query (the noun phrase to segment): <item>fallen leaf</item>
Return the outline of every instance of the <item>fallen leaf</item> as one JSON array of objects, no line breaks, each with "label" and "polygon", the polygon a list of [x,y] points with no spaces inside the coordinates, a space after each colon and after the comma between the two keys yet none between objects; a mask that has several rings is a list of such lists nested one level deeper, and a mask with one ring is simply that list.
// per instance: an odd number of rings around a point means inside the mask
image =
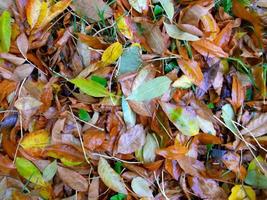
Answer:
[{"label": "fallen leaf", "polygon": [[105,132],[98,130],[92,130],[90,129],[86,131],[83,135],[84,146],[92,151],[101,146],[105,140]]},{"label": "fallen leaf", "polygon": [[224,58],[228,57],[228,54],[222,50],[222,48],[216,45],[210,41],[209,40],[201,39],[202,40],[194,41],[192,43],[192,47],[198,52],[205,57],[215,57]]},{"label": "fallen leaf", "polygon": [[179,130],[185,135],[192,136],[197,135],[199,132],[199,125],[196,116],[195,116],[193,111],[189,111],[187,108],[183,108],[175,105],[173,104],[161,102],[161,106],[164,111],[168,117],[169,119],[177,128]]},{"label": "fallen leaf", "polygon": [[140,177],[136,177],[132,180],[131,185],[131,186],[134,192],[140,197],[144,197],[153,198],[153,193],[152,193],[153,191],[148,187],[150,186],[149,182],[147,182],[144,178]]},{"label": "fallen leaf", "polygon": [[121,43],[117,42],[116,42],[112,44],[103,52],[101,60],[105,65],[109,65],[114,63],[122,54],[123,52],[123,48]]},{"label": "fallen leaf", "polygon": [[[100,21],[101,19],[100,15],[103,14],[104,19],[106,19],[112,16],[112,11],[110,7],[102,0],[75,0],[77,1],[73,1],[71,5],[72,9],[76,12],[81,16],[85,16],[88,18],[93,20],[94,21]],[[92,6],[93,5],[95,6]]]},{"label": "fallen leaf", "polygon": [[149,1],[147,0],[129,0],[129,3],[134,9],[140,13],[146,13],[148,11],[149,7]]},{"label": "fallen leaf", "polygon": [[8,11],[4,11],[0,17],[0,52],[8,52],[10,48],[11,38],[11,15]]},{"label": "fallen leaf", "polygon": [[34,27],[38,20],[41,9],[42,4],[40,0],[28,0],[26,6],[26,14],[28,23],[31,27],[32,28]]},{"label": "fallen leaf", "polygon": [[177,79],[172,85],[174,87],[185,89],[186,89],[190,88],[193,84],[193,83],[189,77],[185,75],[183,75]]},{"label": "fallen leaf", "polygon": [[43,171],[43,179],[47,182],[52,180],[55,175],[57,171],[57,161],[55,160],[48,165],[46,167]]},{"label": "fallen leaf", "polygon": [[173,146],[169,146],[165,148],[157,149],[156,152],[157,154],[162,156],[167,159],[172,160],[178,160],[182,158],[187,152],[188,151],[186,147],[178,145],[171,145]]},{"label": "fallen leaf", "polygon": [[266,135],[266,129],[267,117],[267,113],[263,113],[259,115],[254,117],[248,124],[246,127],[246,129],[242,129],[241,132],[242,135],[246,135],[251,134],[255,137],[259,137],[264,135],[265,133]]},{"label": "fallen leaf", "polygon": [[200,177],[189,177],[189,184],[195,194],[199,197],[203,199],[225,199],[227,198],[226,194],[222,188],[221,188],[217,182],[211,179],[208,179]]},{"label": "fallen leaf", "polygon": [[42,105],[42,103],[36,99],[30,96],[25,96],[27,97],[22,97],[18,99],[15,103],[15,107],[19,110],[21,111],[25,111],[38,108]]},{"label": "fallen leaf", "polygon": [[172,0],[159,0],[159,1],[164,9],[170,21],[172,22],[172,21],[174,14],[174,5]]},{"label": "fallen leaf", "polygon": [[137,71],[140,66],[141,66],[142,62],[140,51],[140,48],[136,46],[132,46],[124,50],[119,62],[119,74],[123,74],[131,72]]},{"label": "fallen leaf", "polygon": [[170,24],[164,23],[164,26],[169,36],[175,39],[189,41],[195,41],[199,40],[199,37],[196,36],[192,34],[185,32],[181,31],[176,25],[172,24]]},{"label": "fallen leaf", "polygon": [[169,88],[171,83],[171,81],[168,77],[164,76],[163,76],[153,79],[146,82],[141,86],[132,91],[132,94],[126,98],[127,100],[140,101],[148,101],[154,98],[162,96]]},{"label": "fallen leaf", "polygon": [[231,103],[233,107],[235,110],[236,111],[241,107],[245,99],[245,92],[241,82],[238,78],[237,76],[233,76],[232,83],[232,96]]},{"label": "fallen leaf", "polygon": [[84,192],[86,192],[88,189],[88,181],[82,176],[78,173],[74,171],[67,168],[62,167],[58,166],[58,174],[62,181],[67,185],[73,189],[77,191]]},{"label": "fallen leaf", "polygon": [[232,122],[235,120],[235,114],[233,109],[231,105],[229,104],[225,104],[222,108],[222,117],[228,129],[230,130],[235,134],[239,133],[238,132],[236,125]]},{"label": "fallen leaf", "polygon": [[145,143],[145,131],[142,125],[137,124],[122,134],[119,139],[118,144],[118,153],[127,154],[132,153],[141,148]]},{"label": "fallen leaf", "polygon": [[29,46],[28,40],[26,35],[24,34],[26,33],[21,33],[18,37],[16,41],[17,45],[18,48],[20,52],[24,58],[27,58],[27,53]]},{"label": "fallen leaf", "polygon": [[125,194],[129,193],[127,192],[125,183],[123,182],[119,174],[118,174],[111,168],[109,164],[104,158],[100,157],[100,159],[98,165],[98,173],[101,179],[106,186],[114,191],[124,194]]},{"label": "fallen leaf", "polygon": [[33,65],[29,64],[22,64],[24,65],[17,66],[14,71],[15,72],[13,72],[16,77],[17,77],[19,81],[21,81],[29,76],[30,76],[30,75],[34,69]]},{"label": "fallen leaf", "polygon": [[136,115],[132,110],[127,101],[124,96],[123,98],[122,96],[122,105],[123,117],[125,122],[127,126],[127,128],[129,128],[133,127],[136,123]]},{"label": "fallen leaf", "polygon": [[45,147],[49,144],[50,139],[49,135],[50,135],[48,131],[44,130],[40,130],[33,132],[29,133],[23,137],[22,142],[21,140],[21,145],[25,151],[26,150],[29,153],[33,155],[38,155],[43,149]]},{"label": "fallen leaf", "polygon": [[37,167],[28,160],[24,158],[18,157],[17,157],[15,162],[16,168],[19,174],[26,179],[31,182],[37,185],[44,186],[48,185],[47,184],[44,180],[41,173]]},{"label": "fallen leaf", "polygon": [[15,55],[8,53],[0,53],[0,58],[4,59],[16,65],[22,65],[25,61],[25,59],[20,57],[15,56]]},{"label": "fallen leaf", "polygon": [[195,61],[188,61],[181,59],[179,59],[178,62],[179,66],[185,75],[189,77],[194,84],[199,85],[200,85],[203,79],[203,74],[200,67],[199,63]]},{"label": "fallen leaf", "polygon": [[251,200],[256,200],[256,194],[254,190],[249,186],[243,185],[235,185],[231,190],[231,194],[228,198],[228,200],[240,200],[247,199],[247,198]]},{"label": "fallen leaf", "polygon": [[69,81],[74,84],[76,86],[83,92],[90,96],[97,97],[101,97],[112,96],[113,94],[109,92],[106,88],[97,82],[90,79],[78,78],[76,78]]},{"label": "fallen leaf", "polygon": [[145,163],[151,163],[155,161],[156,157],[156,151],[159,147],[159,144],[157,140],[155,135],[149,134],[147,134],[145,143],[143,147],[143,159]]},{"label": "fallen leaf", "polygon": [[99,178],[94,178],[89,185],[88,196],[88,200],[98,200],[99,194]]}]

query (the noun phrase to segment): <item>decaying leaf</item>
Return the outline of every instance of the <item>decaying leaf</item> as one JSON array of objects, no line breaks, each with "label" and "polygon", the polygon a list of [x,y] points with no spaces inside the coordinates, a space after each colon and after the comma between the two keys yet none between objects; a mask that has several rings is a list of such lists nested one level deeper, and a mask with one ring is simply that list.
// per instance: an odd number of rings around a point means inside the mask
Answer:
[{"label": "decaying leaf", "polygon": [[144,145],[145,141],[145,131],[142,125],[138,124],[137,124],[122,134],[119,139],[118,144],[118,152],[121,153],[125,154],[132,153],[139,149]]},{"label": "decaying leaf", "polygon": [[82,176],[78,173],[74,171],[67,168],[62,167],[58,166],[58,173],[60,177],[63,181],[66,184],[73,189],[77,191],[79,191],[83,192],[87,191],[88,187],[88,181]]},{"label": "decaying leaf", "polygon": [[266,134],[266,129],[267,117],[267,113],[263,113],[259,115],[252,119],[246,127],[246,129],[241,130],[241,134],[245,135],[251,134],[255,137],[259,137],[265,134]]},{"label": "decaying leaf", "polygon": [[102,180],[106,186],[115,191],[120,193],[127,194],[126,186],[122,180],[119,174],[118,174],[111,168],[109,164],[104,158],[100,157],[100,159],[98,165],[98,172]]}]

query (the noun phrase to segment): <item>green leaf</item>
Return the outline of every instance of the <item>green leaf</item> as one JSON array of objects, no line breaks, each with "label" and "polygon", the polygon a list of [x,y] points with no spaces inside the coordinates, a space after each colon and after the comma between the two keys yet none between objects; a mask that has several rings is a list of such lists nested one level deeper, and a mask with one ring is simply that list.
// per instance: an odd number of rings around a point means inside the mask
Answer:
[{"label": "green leaf", "polygon": [[233,109],[231,105],[229,104],[227,104],[222,107],[222,117],[228,129],[230,129],[233,133],[237,134],[238,131],[236,127],[232,121],[235,120],[235,114]]},{"label": "green leaf", "polygon": [[158,5],[155,5],[153,12],[155,16],[155,17],[159,17],[164,11],[162,7]]},{"label": "green leaf", "polygon": [[[246,7],[249,6],[250,6],[251,2],[250,0],[238,0],[239,3]],[[231,0],[226,0],[229,1]]]},{"label": "green leaf", "polygon": [[174,6],[172,0],[159,0],[159,1],[164,9],[166,13],[168,18],[169,18],[170,21],[172,21],[174,14]]},{"label": "green leaf", "polygon": [[207,107],[210,109],[214,109],[215,107],[214,103],[211,102],[207,104]]},{"label": "green leaf", "polygon": [[167,115],[169,119],[177,128],[179,130],[185,135],[192,136],[197,135],[199,132],[199,125],[196,116],[196,114],[191,112],[187,109],[182,107],[177,106],[173,104],[167,103],[163,103],[162,101],[161,106],[162,108]]},{"label": "green leaf", "polygon": [[169,62],[169,63],[165,65],[164,69],[165,73],[169,73],[170,72],[176,68],[178,68],[178,66],[177,61],[173,61]]},{"label": "green leaf", "polygon": [[185,32],[181,31],[176,25],[172,24],[170,24],[164,23],[164,26],[168,35],[173,38],[175,39],[189,41],[195,41],[199,40],[199,37],[196,36],[192,34]]},{"label": "green leaf", "polygon": [[140,48],[136,46],[132,46],[126,49],[125,49],[121,57],[119,65],[119,74],[125,74],[123,73],[133,72],[135,71],[141,66],[142,62],[140,51]]},{"label": "green leaf", "polygon": [[104,78],[99,76],[93,75],[92,77],[91,75],[91,80],[92,80],[96,82],[97,82],[105,87],[107,86],[107,80]]},{"label": "green leaf", "polygon": [[8,11],[4,11],[0,17],[0,52],[8,52],[10,48],[11,36],[11,16],[9,12]]},{"label": "green leaf", "polygon": [[42,176],[41,172],[39,170],[33,163],[26,159],[25,158],[17,157],[15,163],[18,173],[23,177],[29,181],[37,185],[42,186],[46,186],[46,183]]},{"label": "green leaf", "polygon": [[119,175],[122,171],[122,169],[123,163],[120,161],[116,161],[114,165],[114,169]]},{"label": "green leaf", "polygon": [[250,170],[247,175],[245,179],[245,183],[252,186],[257,188],[258,189],[267,189],[267,177],[265,176],[259,172],[255,170]]},{"label": "green leaf", "polygon": [[135,112],[133,112],[127,101],[123,95],[122,100],[122,105],[123,117],[125,122],[128,128],[129,127],[133,127],[136,123],[136,116]]},{"label": "green leaf", "polygon": [[121,193],[117,193],[119,194],[114,195],[109,199],[111,200],[125,200],[127,196],[127,195]]},{"label": "green leaf", "polygon": [[97,82],[89,79],[81,78],[76,78],[69,81],[72,83],[80,89],[80,90],[88,95],[95,97],[100,97],[113,96],[113,94],[107,91],[107,89]]},{"label": "green leaf", "polygon": [[53,178],[57,171],[57,161],[55,160],[51,163],[44,169],[43,174],[43,179],[47,182],[53,179]]},{"label": "green leaf", "polygon": [[141,85],[136,89],[135,89],[129,97],[127,97],[127,100],[142,101],[148,101],[154,98],[159,97],[165,93],[169,89],[171,82],[171,81],[168,77],[164,76],[162,76],[148,81]]},{"label": "green leaf", "polygon": [[78,114],[80,119],[84,121],[88,122],[91,118],[89,114],[86,110],[82,109],[79,109],[79,114]]}]

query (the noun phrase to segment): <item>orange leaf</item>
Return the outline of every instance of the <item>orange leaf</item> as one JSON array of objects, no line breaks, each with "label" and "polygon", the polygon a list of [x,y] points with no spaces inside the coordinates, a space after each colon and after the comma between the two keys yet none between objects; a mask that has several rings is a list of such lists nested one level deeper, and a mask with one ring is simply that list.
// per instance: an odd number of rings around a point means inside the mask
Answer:
[{"label": "orange leaf", "polygon": [[236,112],[238,108],[240,108],[244,101],[245,97],[245,92],[241,82],[236,75],[233,76],[232,85],[232,97],[231,104],[232,104],[234,109],[235,109]]},{"label": "orange leaf", "polygon": [[3,80],[0,84],[0,102],[4,100],[8,95],[16,89],[16,82],[11,81],[7,80]]},{"label": "orange leaf", "polygon": [[201,70],[200,66],[198,62],[192,60],[188,60],[188,61],[180,59],[181,60],[178,60],[179,67],[180,67],[184,74],[188,76],[195,84],[199,86],[201,83],[203,79],[203,74]]},{"label": "orange leaf", "polygon": [[226,166],[229,170],[233,171],[236,175],[238,177],[242,180],[246,177],[246,170],[240,163],[240,156],[238,154],[230,152],[229,152],[222,157],[222,161]]},{"label": "orange leaf", "polygon": [[39,109],[40,112],[44,112],[48,110],[47,109],[51,106],[53,98],[53,90],[50,84],[49,83],[47,88],[46,86],[45,88],[41,95],[40,99],[42,103],[43,103]]},{"label": "orange leaf", "polygon": [[210,134],[201,133],[197,135],[193,138],[195,139],[195,138],[202,144],[206,144],[204,145],[211,144],[221,144],[221,142],[220,138]]},{"label": "orange leaf", "polygon": [[221,31],[217,36],[214,41],[214,43],[218,46],[223,47],[221,48],[225,47],[228,43],[230,39],[231,33],[232,33],[233,23],[231,22],[227,24]]},{"label": "orange leaf", "polygon": [[201,39],[202,40],[194,41],[191,43],[193,48],[198,52],[205,57],[223,57],[228,57],[228,54],[222,50],[222,48],[216,45],[210,41],[209,40]]},{"label": "orange leaf", "polygon": [[176,160],[172,160],[166,159],[165,162],[165,168],[168,173],[171,174],[174,179],[177,180],[179,179],[181,171],[181,169],[178,165],[177,161]]},{"label": "orange leaf", "polygon": [[94,130],[90,129],[88,130],[83,134],[83,138],[85,147],[93,151],[94,150],[98,147],[100,147],[103,143],[105,139],[105,132],[98,130]]},{"label": "orange leaf", "polygon": [[98,37],[95,37],[87,35],[81,33],[77,33],[79,38],[81,41],[81,42],[86,44],[90,47],[94,48],[95,49],[105,49],[110,45],[106,43],[100,38]]},{"label": "orange leaf", "polygon": [[177,145],[174,145],[164,148],[156,150],[156,152],[157,154],[162,156],[167,159],[174,160],[178,160],[182,158],[187,152],[187,148],[183,146]]},{"label": "orange leaf", "polygon": [[261,20],[259,16],[255,13],[253,13],[247,10],[243,5],[238,2],[238,0],[233,0],[233,5],[232,10],[234,15],[251,23],[254,27],[254,31],[258,39],[262,42],[263,37],[261,36],[262,34],[262,28],[263,28],[261,24]]},{"label": "orange leaf", "polygon": [[213,40],[215,38],[217,33],[219,32],[219,28],[215,20],[211,14],[209,13],[205,15],[200,18],[202,23],[203,23],[204,27],[204,30],[207,34],[207,32],[211,34],[212,35],[210,35]]},{"label": "orange leaf", "polygon": [[42,4],[40,0],[28,0],[26,7],[26,12],[27,20],[28,22],[32,29],[34,27],[38,20],[41,9]]}]

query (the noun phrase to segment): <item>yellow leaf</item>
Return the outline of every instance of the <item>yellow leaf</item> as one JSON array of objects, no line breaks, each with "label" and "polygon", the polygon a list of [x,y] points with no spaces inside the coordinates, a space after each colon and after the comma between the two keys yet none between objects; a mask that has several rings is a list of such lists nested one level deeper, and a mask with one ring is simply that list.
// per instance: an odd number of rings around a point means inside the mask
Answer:
[{"label": "yellow leaf", "polygon": [[23,137],[23,139],[21,143],[21,146],[28,152],[33,153],[37,152],[49,144],[50,137],[49,136],[49,132],[48,132],[45,130],[37,130],[39,131],[32,132]]},{"label": "yellow leaf", "polygon": [[31,27],[32,28],[34,27],[38,20],[41,9],[42,4],[40,0],[28,0],[28,2],[26,6],[26,12],[27,20],[29,24]]},{"label": "yellow leaf", "polygon": [[39,16],[35,26],[37,27],[41,25],[43,22],[44,21],[45,21],[48,15],[49,10],[48,7],[48,3],[46,2],[42,2],[42,3]]},{"label": "yellow leaf", "polygon": [[102,59],[101,59],[104,64],[107,65],[114,63],[121,55],[123,53],[123,49],[122,44],[118,43],[120,42],[116,42],[114,43],[107,48],[104,52],[102,56]]},{"label": "yellow leaf", "polygon": [[131,40],[133,39],[133,33],[129,26],[129,20],[130,20],[126,15],[124,18],[123,14],[117,13],[115,13],[115,17],[117,24],[118,30],[127,38]]},{"label": "yellow leaf", "polygon": [[250,186],[240,185],[235,185],[231,190],[232,193],[231,194],[228,198],[228,200],[256,200],[256,195],[254,191]]},{"label": "yellow leaf", "polygon": [[[36,26],[36,28],[43,28],[45,26],[51,21],[65,10],[70,4],[72,0],[63,0],[61,1],[60,1],[48,8],[48,12],[46,17],[41,21],[41,19],[40,18],[41,23]],[[45,15],[45,9],[43,14],[42,12],[40,15],[40,17],[42,17],[41,14]],[[39,20],[38,21],[39,23]]]}]

